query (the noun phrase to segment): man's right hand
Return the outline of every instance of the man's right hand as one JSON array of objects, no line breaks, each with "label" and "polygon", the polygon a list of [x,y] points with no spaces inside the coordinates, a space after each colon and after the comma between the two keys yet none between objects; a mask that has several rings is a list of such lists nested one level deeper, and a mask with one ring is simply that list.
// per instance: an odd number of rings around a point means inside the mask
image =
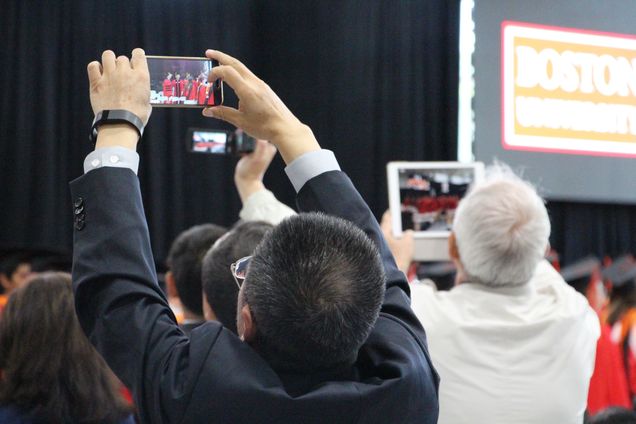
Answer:
[{"label": "man's right hand", "polygon": [[235,91],[239,99],[238,109],[225,106],[216,106],[204,109],[203,114],[208,117],[212,117],[226,121],[243,130],[254,138],[269,140],[278,148],[284,160],[288,164],[298,157],[311,151],[321,150],[310,128],[303,124],[297,119],[268,85],[253,74],[246,66],[236,59],[219,51],[208,50],[205,55],[209,58],[218,60],[220,65],[213,68],[209,75],[209,81],[213,82],[220,78]]}]

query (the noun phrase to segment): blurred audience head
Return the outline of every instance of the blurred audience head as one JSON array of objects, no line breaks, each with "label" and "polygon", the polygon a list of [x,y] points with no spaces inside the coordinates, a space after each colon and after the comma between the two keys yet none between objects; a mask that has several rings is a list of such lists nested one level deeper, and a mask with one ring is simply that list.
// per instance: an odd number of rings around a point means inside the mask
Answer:
[{"label": "blurred audience head", "polygon": [[313,372],[345,366],[355,361],[359,348],[368,336],[378,316],[385,289],[385,275],[376,247],[363,231],[350,222],[318,213],[304,213],[286,219],[268,233],[256,249],[247,268],[247,273],[239,294],[238,334],[253,346],[276,370],[290,372]]},{"label": "blurred audience head", "polygon": [[120,395],[118,381],[83,333],[75,313],[70,275],[62,273],[44,273],[35,277],[11,295],[0,321],[0,405],[14,407],[35,421],[42,420],[49,422],[119,422],[130,413],[130,408]]},{"label": "blurred audience head", "polygon": [[608,308],[607,322],[612,325],[621,320],[626,313],[631,309],[636,307],[636,260],[630,253],[617,258],[608,266],[603,271],[602,275],[606,283],[610,288],[610,302]]},{"label": "blurred audience head", "polygon": [[228,230],[215,224],[203,224],[192,227],[178,235],[170,248],[167,260],[169,270],[166,274],[166,282],[168,293],[179,297],[185,313],[203,319],[202,298],[201,271],[203,257],[211,246]]},{"label": "blurred audience head", "polygon": [[550,234],[550,223],[544,202],[531,184],[516,176],[509,167],[503,164],[495,164],[487,169],[485,179],[474,186],[460,202],[453,223],[453,235],[450,240],[450,250],[457,263],[462,279],[480,283],[495,287],[520,285],[529,281],[539,261],[543,258],[548,246],[548,238]]},{"label": "blurred audience head", "polygon": [[586,424],[636,424],[636,414],[634,411],[623,408],[615,407],[610,407],[596,414],[587,421]]},{"label": "blurred audience head", "polygon": [[202,277],[206,319],[218,321],[236,334],[236,322],[238,287],[230,270],[230,265],[238,259],[251,255],[258,244],[273,227],[271,224],[261,221],[251,221],[239,223],[222,238],[205,254],[202,267]]},{"label": "blurred audience head", "polygon": [[31,264],[28,255],[16,253],[7,256],[0,260],[0,285],[3,293],[8,294],[23,285],[27,281],[31,274]]}]

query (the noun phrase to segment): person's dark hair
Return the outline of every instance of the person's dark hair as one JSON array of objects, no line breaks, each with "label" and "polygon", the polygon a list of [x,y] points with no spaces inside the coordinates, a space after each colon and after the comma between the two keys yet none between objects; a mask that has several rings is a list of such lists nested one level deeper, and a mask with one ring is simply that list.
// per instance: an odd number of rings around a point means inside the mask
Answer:
[{"label": "person's dark hair", "polygon": [[116,378],[105,362],[92,346],[82,331],[76,316],[70,276],[63,273],[42,273],[12,294],[4,310],[0,325],[0,367],[2,374],[0,381],[0,404],[15,407],[22,413],[47,422],[87,422],[118,423],[131,413],[131,408],[122,398]]},{"label": "person's dark hair", "polygon": [[251,255],[258,244],[263,238],[267,232],[271,231],[274,225],[261,221],[253,221],[249,222],[242,222],[232,229],[225,238],[207,252],[203,260],[202,274],[203,290],[207,299],[219,322],[232,331],[237,334],[236,321],[238,288],[229,268],[232,263],[243,257]]},{"label": "person's dark hair", "polygon": [[[21,264],[30,264],[30,259],[26,254],[18,253],[14,253],[16,254],[8,255],[0,260],[0,274],[3,274],[7,279],[12,280],[13,275]],[[0,294],[4,293],[4,287],[0,284]]]},{"label": "person's dark hair", "polygon": [[213,224],[203,224],[192,227],[178,235],[171,247],[166,262],[173,274],[177,291],[183,306],[198,315],[203,315],[202,304],[202,293],[201,276],[202,260],[205,254],[215,241],[223,235],[227,230],[223,227]]},{"label": "person's dark hair", "polygon": [[587,424],[636,424],[636,413],[633,411],[628,409],[617,407],[611,407],[603,410],[597,414],[596,414],[587,421]]},{"label": "person's dark hair", "polygon": [[23,263],[29,263],[27,256],[23,254],[13,254],[5,257],[0,260],[0,273],[4,274],[6,277],[10,278],[19,266]]},{"label": "person's dark hair", "polygon": [[613,287],[610,296],[609,312],[607,320],[610,325],[614,325],[618,321],[632,308],[636,308],[636,285],[634,282],[630,282],[620,287]]},{"label": "person's dark hair", "polygon": [[342,219],[315,213],[307,213],[288,218],[273,229],[258,246],[248,267],[241,302],[248,303],[256,325],[255,348],[274,368],[281,371],[306,372],[325,370],[352,363],[356,360],[358,350],[370,333],[378,316],[384,293],[386,277],[376,246],[357,226]]}]

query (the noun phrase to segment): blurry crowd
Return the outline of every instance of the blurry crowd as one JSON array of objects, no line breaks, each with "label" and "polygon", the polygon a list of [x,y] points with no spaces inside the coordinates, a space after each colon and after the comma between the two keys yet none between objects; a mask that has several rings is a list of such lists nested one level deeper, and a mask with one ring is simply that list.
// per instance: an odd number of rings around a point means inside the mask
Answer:
[{"label": "blurry crowd", "polygon": [[[636,262],[632,256],[600,260],[591,257],[561,269],[556,253],[547,251],[551,226],[545,204],[532,185],[503,164],[496,164],[453,206],[452,233],[448,240],[449,263],[413,263],[415,245],[412,230],[394,238],[388,213],[379,224],[329,151],[321,149],[310,128],[299,122],[270,88],[236,59],[211,49],[206,54],[222,63],[209,76],[224,79],[240,97],[242,111],[223,106],[222,118],[263,139],[236,164],[234,179],[243,206],[236,223],[229,228],[206,223],[185,230],[174,239],[158,288],[135,166],[109,166],[136,155],[119,132],[100,130],[101,140],[110,137],[104,168],[97,149],[86,158],[84,175],[71,184],[75,215],[90,214],[85,225],[75,226],[73,280],[60,264],[41,265],[27,255],[12,251],[3,257],[0,275],[3,290],[0,321],[0,423],[257,422],[473,423],[506,424],[635,423],[636,367]],[[92,105],[123,104],[149,116],[149,84],[128,85],[130,73],[149,83],[144,51],[136,48],[130,60],[109,51],[88,66]],[[296,191],[299,213],[278,201],[262,179],[277,150],[288,164],[286,172]]]},{"label": "blurry crowd", "polygon": [[[6,251],[2,253],[0,276],[3,291],[0,297],[0,405],[11,405],[33,417],[46,416],[53,422],[133,422],[135,415],[131,394],[110,370],[82,333],[74,311],[69,259],[49,252]],[[183,331],[187,334],[207,321],[215,320],[236,334],[237,300],[241,271],[234,268],[237,259],[249,257],[262,239],[276,224],[297,212],[277,200],[262,184],[262,177],[276,152],[274,147],[260,140],[255,152],[242,158],[236,166],[235,180],[243,205],[238,222],[229,228],[207,223],[194,226],[182,232],[173,242],[166,261],[166,273],[159,273],[159,282]],[[554,349],[579,349],[576,331],[588,332],[590,320],[584,316],[587,308],[600,323],[600,336],[595,344],[594,367],[573,361],[573,371],[587,397],[586,423],[635,423],[634,406],[636,399],[636,259],[631,255],[602,259],[588,257],[562,268],[556,251],[550,250],[531,281],[538,286],[564,282],[560,290],[576,291],[589,304],[589,308],[567,305],[584,311],[578,316],[588,327],[570,323],[558,330],[564,332],[553,339],[547,327],[530,337]],[[391,233],[389,212],[382,219],[382,228],[397,261],[411,283],[413,306],[428,332],[431,352],[437,368],[442,374],[442,412],[447,397],[465,403],[479,403],[478,410],[487,399],[468,401],[472,390],[460,389],[479,372],[464,365],[475,352],[461,350],[463,342],[451,339],[451,347],[444,341],[452,331],[464,331],[462,320],[476,333],[466,345],[482,343],[489,326],[495,328],[501,338],[487,349],[500,344],[503,349],[520,349],[518,360],[529,361],[535,352],[526,350],[529,346],[515,346],[515,323],[505,322],[503,328],[510,324],[512,332],[506,336],[501,327],[492,324],[497,307],[472,292],[467,301],[452,297],[463,287],[456,262],[413,262],[413,236],[407,232],[403,239],[395,239]],[[537,304],[539,321],[549,321],[554,307]],[[522,319],[528,308],[524,300],[519,309],[502,320]],[[537,372],[548,371],[548,363],[555,359],[546,351],[546,361],[539,361]],[[3,422],[11,422],[10,408],[0,412]],[[473,304],[476,316],[466,316],[464,309]],[[496,299],[505,308],[511,307],[504,295]],[[503,358],[487,358],[496,367]],[[535,396],[532,400],[541,409],[541,399]],[[558,362],[558,373],[569,367]],[[496,292],[507,284],[490,286]],[[444,393],[445,387],[457,393]],[[451,416],[442,422],[455,422]],[[449,362],[440,355],[454,358]],[[488,395],[497,402],[504,400]]]}]

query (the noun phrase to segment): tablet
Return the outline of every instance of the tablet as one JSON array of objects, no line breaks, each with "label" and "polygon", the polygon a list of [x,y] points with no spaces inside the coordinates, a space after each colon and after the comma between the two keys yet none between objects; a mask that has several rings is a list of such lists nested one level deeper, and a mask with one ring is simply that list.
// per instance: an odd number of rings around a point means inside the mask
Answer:
[{"label": "tablet", "polygon": [[468,164],[456,162],[389,162],[387,168],[389,202],[394,236],[401,237],[404,230],[414,230],[415,248],[414,259],[420,261],[449,260],[447,241],[451,231],[454,214],[460,200],[466,193],[473,182],[483,179],[485,166],[480,161]]}]

